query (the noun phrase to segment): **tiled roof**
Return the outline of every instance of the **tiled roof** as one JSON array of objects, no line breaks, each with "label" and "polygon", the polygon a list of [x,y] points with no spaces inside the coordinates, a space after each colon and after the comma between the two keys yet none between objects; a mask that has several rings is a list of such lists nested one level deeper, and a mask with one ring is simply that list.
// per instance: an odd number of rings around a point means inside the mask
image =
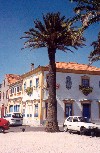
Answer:
[{"label": "tiled roof", "polygon": [[[56,62],[56,67],[57,69],[58,67],[57,72],[59,71],[60,72],[68,72],[80,74],[78,73],[83,74],[85,73],[86,74],[100,75],[100,68],[98,68],[94,66],[90,66],[86,64],[81,64],[74,62],[67,62],[69,63],[65,62]],[[45,66],[40,66],[33,70],[26,73],[20,76],[23,78],[27,77],[33,74],[35,74],[40,71],[42,70],[43,71],[48,71],[48,67],[50,65]]]},{"label": "tiled roof", "polygon": [[20,80],[22,78],[18,75],[14,74],[6,74],[6,78],[7,78],[9,84],[15,83],[15,82]]},{"label": "tiled roof", "polygon": [[77,70],[81,70],[94,71],[100,71],[100,68],[94,67],[96,66],[91,66],[84,64],[80,64],[73,62],[65,63],[67,62],[56,62],[56,66],[57,68],[68,69]]}]

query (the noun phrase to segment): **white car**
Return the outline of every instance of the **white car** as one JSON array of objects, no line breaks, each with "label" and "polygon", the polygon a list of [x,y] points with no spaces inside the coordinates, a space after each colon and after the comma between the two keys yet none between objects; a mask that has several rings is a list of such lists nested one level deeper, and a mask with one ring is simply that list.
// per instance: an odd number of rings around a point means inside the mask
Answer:
[{"label": "white car", "polygon": [[87,118],[84,118],[80,116],[69,116],[65,121],[63,125],[64,130],[65,132],[69,130],[70,134],[73,130],[74,131],[80,132],[81,135],[88,133],[90,133],[92,135],[97,135],[97,134],[100,129],[100,125],[96,125],[95,123],[92,123],[87,120]]},{"label": "white car", "polygon": [[21,113],[15,112],[17,113],[13,112],[15,113],[8,113],[3,117],[10,122],[10,125],[22,125],[23,123],[23,115]]}]

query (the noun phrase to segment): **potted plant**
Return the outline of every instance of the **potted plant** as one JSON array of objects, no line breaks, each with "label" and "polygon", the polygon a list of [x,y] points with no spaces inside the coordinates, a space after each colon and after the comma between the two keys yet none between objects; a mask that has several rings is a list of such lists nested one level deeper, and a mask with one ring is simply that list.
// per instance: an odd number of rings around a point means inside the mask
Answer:
[{"label": "potted plant", "polygon": [[33,88],[31,87],[27,87],[26,91],[27,95],[31,95],[33,92]]},{"label": "potted plant", "polygon": [[81,90],[85,96],[86,96],[92,92],[93,90],[93,88],[88,86],[88,87],[81,85],[79,85],[79,90]]}]

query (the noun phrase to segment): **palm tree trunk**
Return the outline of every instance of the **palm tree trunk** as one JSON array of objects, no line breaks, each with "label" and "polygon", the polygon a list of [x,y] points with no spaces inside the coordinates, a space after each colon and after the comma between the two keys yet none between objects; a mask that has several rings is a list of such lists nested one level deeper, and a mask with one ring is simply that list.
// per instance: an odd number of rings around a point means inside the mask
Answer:
[{"label": "palm tree trunk", "polygon": [[54,49],[49,48],[48,50],[49,62],[49,75],[48,82],[49,86],[48,91],[49,91],[48,104],[48,111],[47,115],[46,130],[48,132],[55,132],[59,131],[59,129],[57,119],[57,107],[56,92],[56,71],[55,56],[56,50]]}]

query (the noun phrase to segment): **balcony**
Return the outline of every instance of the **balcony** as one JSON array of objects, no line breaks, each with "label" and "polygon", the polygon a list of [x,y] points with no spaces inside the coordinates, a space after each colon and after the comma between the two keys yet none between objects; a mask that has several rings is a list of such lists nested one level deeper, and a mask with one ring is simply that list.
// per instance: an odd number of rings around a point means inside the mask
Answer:
[{"label": "balcony", "polygon": [[28,88],[24,91],[26,92],[28,96],[31,96],[33,92],[33,87],[26,87]]},{"label": "balcony", "polygon": [[86,96],[92,92],[93,90],[93,88],[88,86],[89,87],[82,86],[84,85],[79,85],[79,91],[80,89],[85,96]]}]

